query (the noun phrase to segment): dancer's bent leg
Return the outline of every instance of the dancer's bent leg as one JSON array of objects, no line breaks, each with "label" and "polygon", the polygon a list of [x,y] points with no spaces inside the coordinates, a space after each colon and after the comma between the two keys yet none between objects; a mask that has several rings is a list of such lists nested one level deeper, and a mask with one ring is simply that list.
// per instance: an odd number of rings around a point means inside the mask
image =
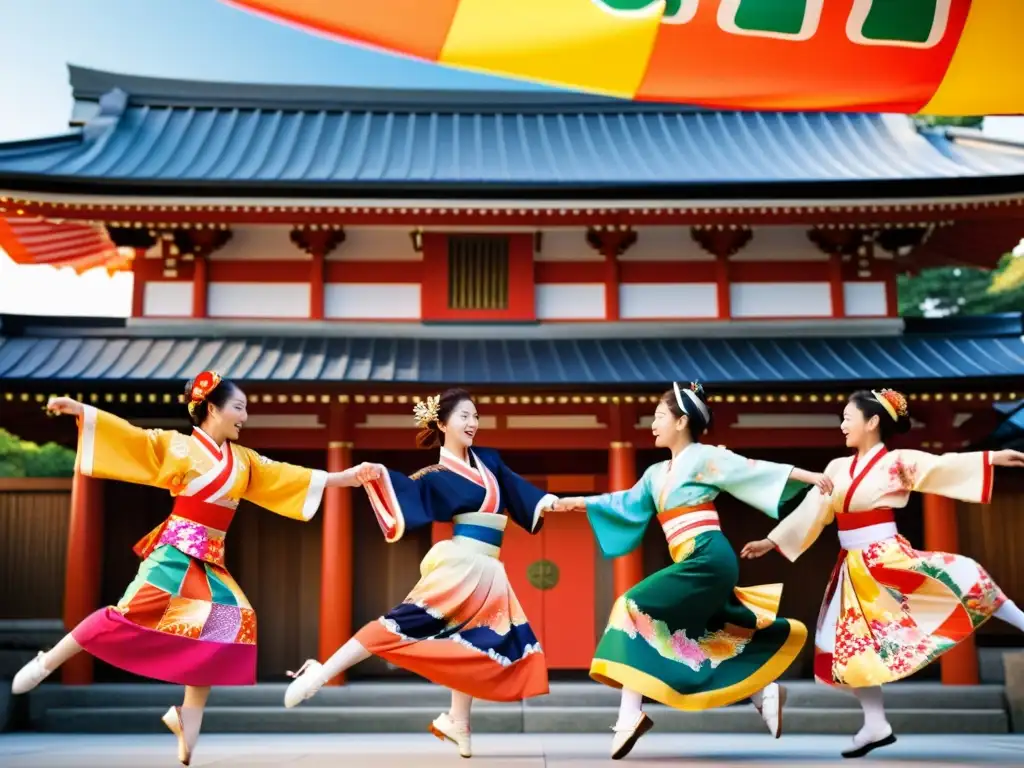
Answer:
[{"label": "dancer's bent leg", "polygon": [[778,738],[782,735],[783,710],[787,695],[785,687],[773,682],[763,689],[751,695],[751,701],[774,738]]},{"label": "dancer's bent leg", "polygon": [[316,694],[327,681],[340,674],[356,664],[370,657],[370,653],[356,638],[351,638],[343,645],[322,665],[314,659],[307,660],[297,672],[288,674],[295,678],[288,688],[285,695],[285,707],[293,707]]},{"label": "dancer's bent leg", "polygon": [[854,688],[853,692],[861,704],[864,715],[864,727],[854,736],[852,747],[843,753],[843,757],[852,758],[862,757],[877,748],[894,743],[896,739],[887,720],[884,708],[882,686]]},{"label": "dancer's bent leg", "polygon": [[41,652],[18,671],[12,683],[12,693],[17,694],[25,693],[33,689],[68,660],[83,650],[75,639],[72,633],[68,633],[48,652]]},{"label": "dancer's bent leg", "polygon": [[470,718],[473,699],[471,695],[452,689],[451,707],[448,713],[442,713],[432,722],[429,730],[439,739],[450,741],[458,747],[460,755],[467,758],[472,756]]},{"label": "dancer's bent leg", "polygon": [[1013,626],[1024,633],[1024,614],[1016,604],[1011,600],[1006,600],[993,615],[997,618]]},{"label": "dancer's bent leg", "polygon": [[618,719],[613,729],[614,733],[611,752],[611,756],[613,760],[621,759],[629,753],[639,739],[652,727],[653,723],[642,710],[643,698],[642,694],[627,688],[623,686],[620,702]]},{"label": "dancer's bent leg", "polygon": [[190,764],[191,757],[200,733],[204,711],[210,691],[210,687],[186,686],[182,707],[171,707],[161,720],[178,739],[178,757],[180,762],[186,766]]}]

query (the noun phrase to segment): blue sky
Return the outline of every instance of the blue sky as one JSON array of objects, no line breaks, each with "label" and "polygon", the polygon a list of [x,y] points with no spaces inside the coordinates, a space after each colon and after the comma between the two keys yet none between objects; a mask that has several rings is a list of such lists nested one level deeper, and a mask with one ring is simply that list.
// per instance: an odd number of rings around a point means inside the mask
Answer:
[{"label": "blue sky", "polygon": [[356,85],[435,88],[529,88],[536,87],[514,81],[449,70],[438,66],[348,45],[260,17],[217,0],[0,0],[0,135],[0,141],[43,135],[63,130],[71,113],[67,63],[134,74],[195,79],[318,85]]}]

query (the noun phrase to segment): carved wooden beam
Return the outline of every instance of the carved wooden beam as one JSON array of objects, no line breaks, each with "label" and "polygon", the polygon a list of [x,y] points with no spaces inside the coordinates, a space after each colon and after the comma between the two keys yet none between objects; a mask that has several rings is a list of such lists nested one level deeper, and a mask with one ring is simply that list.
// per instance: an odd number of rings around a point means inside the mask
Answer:
[{"label": "carved wooden beam", "polygon": [[751,229],[742,226],[735,229],[694,227],[691,230],[691,237],[696,242],[707,252],[721,259],[727,258],[736,254],[748,245],[752,239],[753,233]]},{"label": "carved wooden beam", "polygon": [[593,248],[606,256],[618,257],[622,255],[636,243],[638,238],[636,231],[631,228],[599,227],[589,228],[586,234],[586,242]]},{"label": "carved wooden beam", "polygon": [[346,241],[346,234],[343,228],[325,228],[320,229],[304,228],[295,228],[291,230],[290,237],[291,241],[302,250],[311,255],[325,257]]}]

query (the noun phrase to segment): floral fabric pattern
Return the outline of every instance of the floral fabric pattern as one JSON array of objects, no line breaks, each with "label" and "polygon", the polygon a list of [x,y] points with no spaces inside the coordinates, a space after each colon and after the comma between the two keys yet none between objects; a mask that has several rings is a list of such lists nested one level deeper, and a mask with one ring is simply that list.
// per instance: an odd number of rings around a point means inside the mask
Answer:
[{"label": "floral fabric pattern", "polygon": [[744,649],[753,633],[738,627],[706,632],[698,639],[689,638],[684,629],[671,630],[665,622],[654,618],[643,612],[633,600],[620,598],[613,609],[606,631],[622,631],[634,640],[639,636],[664,658],[680,663],[697,673],[705,662],[710,663],[711,668],[716,668],[722,663],[739,655]]}]

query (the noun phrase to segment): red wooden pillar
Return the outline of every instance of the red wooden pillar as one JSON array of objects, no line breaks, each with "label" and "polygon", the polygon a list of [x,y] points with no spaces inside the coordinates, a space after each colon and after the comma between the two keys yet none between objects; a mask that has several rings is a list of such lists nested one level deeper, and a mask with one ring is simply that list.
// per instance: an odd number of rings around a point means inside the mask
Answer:
[{"label": "red wooden pillar", "polygon": [[832,317],[841,318],[846,317],[844,280],[842,254],[832,252],[829,256],[829,277]]},{"label": "red wooden pillar", "polygon": [[594,227],[585,234],[588,244],[603,255],[605,262],[605,278],[604,282],[605,304],[605,320],[616,321],[620,319],[620,309],[619,292],[620,280],[619,257],[637,242],[637,233],[629,227],[611,228]]},{"label": "red wooden pillar", "polygon": [[205,256],[197,253],[194,257],[194,266],[192,287],[193,291],[192,318],[207,318],[208,280],[208,264]]},{"label": "red wooden pillar", "polygon": [[[328,488],[325,492],[323,519],[321,585],[319,619],[319,658],[326,659],[352,636],[352,577],[353,573],[352,554],[352,488]],[[329,419],[329,442],[327,452],[327,472],[340,472],[352,466],[352,443],[337,439],[346,435],[346,414],[341,405],[335,405]],[[343,674],[328,684],[338,684],[344,681]]]},{"label": "red wooden pillar", "polygon": [[315,249],[311,255],[310,292],[310,319],[323,321],[325,309],[325,258],[323,249]]},{"label": "red wooden pillar", "polygon": [[[929,494],[923,496],[925,549],[929,551],[956,553],[959,548],[958,525],[955,501],[945,497]],[[978,659],[974,636],[971,635],[941,657],[940,662],[941,679],[944,684],[953,685],[977,685],[979,681]]]},{"label": "red wooden pillar", "polygon": [[[81,474],[76,469],[72,485],[65,581],[64,613],[63,618],[67,631],[71,630],[91,613],[99,608],[103,550],[103,498],[101,481]],[[63,683],[69,685],[87,685],[93,681],[93,659],[88,654],[80,653],[61,666]]]},{"label": "red wooden pillar", "polygon": [[744,248],[753,237],[752,230],[744,228],[701,228],[693,227],[690,236],[707,252],[715,257],[715,272],[718,319],[727,320],[732,318],[731,301],[731,289],[730,258]]},{"label": "red wooden pillar", "polygon": [[[635,450],[631,442],[611,442],[609,449],[609,492],[622,491],[633,487],[637,480]],[[643,579],[643,559],[642,548],[638,547],[635,551],[613,560],[613,584],[616,598]]]}]

